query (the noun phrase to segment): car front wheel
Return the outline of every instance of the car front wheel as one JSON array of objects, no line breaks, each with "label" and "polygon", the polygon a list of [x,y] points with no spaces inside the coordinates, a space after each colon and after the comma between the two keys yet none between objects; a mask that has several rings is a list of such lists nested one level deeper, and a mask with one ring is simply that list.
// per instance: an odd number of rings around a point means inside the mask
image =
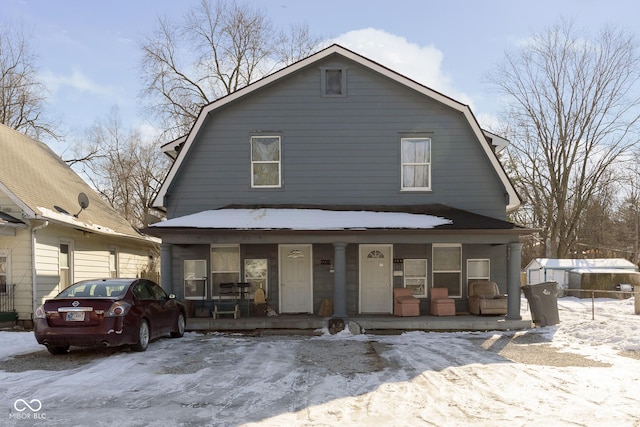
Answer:
[{"label": "car front wheel", "polygon": [[171,333],[171,337],[175,338],[179,338],[183,336],[184,335],[185,327],[185,319],[184,314],[180,312],[177,317],[176,325],[175,330]]},{"label": "car front wheel", "polygon": [[148,346],[150,338],[150,333],[149,326],[147,320],[143,319],[140,322],[138,330],[138,339],[137,343],[132,346],[132,350],[141,352],[146,350]]}]

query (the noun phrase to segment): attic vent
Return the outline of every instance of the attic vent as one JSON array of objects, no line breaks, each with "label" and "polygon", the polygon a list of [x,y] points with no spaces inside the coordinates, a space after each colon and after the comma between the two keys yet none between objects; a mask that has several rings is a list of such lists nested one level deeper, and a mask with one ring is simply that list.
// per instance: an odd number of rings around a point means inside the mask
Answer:
[{"label": "attic vent", "polygon": [[340,68],[321,68],[321,92],[323,97],[342,97],[346,96],[346,69]]}]

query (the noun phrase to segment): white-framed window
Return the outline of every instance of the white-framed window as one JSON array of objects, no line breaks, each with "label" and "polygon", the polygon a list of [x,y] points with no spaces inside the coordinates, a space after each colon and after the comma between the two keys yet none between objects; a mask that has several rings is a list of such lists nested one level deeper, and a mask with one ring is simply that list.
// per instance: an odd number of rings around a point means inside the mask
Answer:
[{"label": "white-framed window", "polygon": [[448,289],[448,293],[450,297],[462,297],[462,245],[458,244],[434,244],[432,248],[432,262],[433,274],[432,287],[444,287]]},{"label": "white-framed window", "polygon": [[321,68],[321,93],[323,97],[346,97],[347,68]]},{"label": "white-framed window", "polygon": [[240,249],[239,245],[211,245],[211,292],[212,298],[218,298],[222,296],[220,285],[222,283],[236,283],[240,282]]},{"label": "white-framed window", "polygon": [[8,293],[8,285],[10,282],[9,271],[10,273],[9,262],[10,264],[9,256],[7,253],[0,252],[0,293]]},{"label": "white-framed window", "polygon": [[61,241],[59,244],[59,289],[60,291],[65,289],[73,283],[73,271],[72,267],[73,263],[73,246],[72,242],[68,241]]},{"label": "white-framed window", "polygon": [[109,250],[109,273],[112,278],[118,277],[119,273],[119,259],[118,248],[112,246]]},{"label": "white-framed window", "polygon": [[401,190],[424,191],[431,190],[431,138],[425,137],[416,137],[412,138],[401,138]]},{"label": "white-framed window", "polygon": [[277,188],[281,187],[281,140],[280,136],[251,136],[251,184],[252,188]]},{"label": "white-framed window", "polygon": [[183,267],[184,265],[184,295],[185,299],[199,299],[203,300],[206,299],[206,291],[207,269],[206,260],[184,260]]},{"label": "white-framed window", "polygon": [[244,281],[250,284],[250,295],[253,295],[255,290],[261,288],[267,295],[268,277],[268,260],[260,258],[261,259],[244,259]]},{"label": "white-framed window", "polygon": [[404,287],[412,289],[412,293],[414,296],[423,298],[427,297],[427,259],[404,259],[403,264]]},{"label": "white-framed window", "polygon": [[467,259],[467,284],[468,284],[474,281],[490,281],[490,259]]}]

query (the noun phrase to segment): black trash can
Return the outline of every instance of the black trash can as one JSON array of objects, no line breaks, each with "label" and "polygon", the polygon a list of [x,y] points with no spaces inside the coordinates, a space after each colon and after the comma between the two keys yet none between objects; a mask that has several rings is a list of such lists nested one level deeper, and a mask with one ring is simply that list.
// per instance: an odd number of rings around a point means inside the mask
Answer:
[{"label": "black trash can", "polygon": [[544,327],[545,326],[554,325],[559,323],[559,319],[557,301],[557,282],[546,282],[543,283],[522,286],[523,292],[529,303],[532,315],[532,319],[536,326]]}]

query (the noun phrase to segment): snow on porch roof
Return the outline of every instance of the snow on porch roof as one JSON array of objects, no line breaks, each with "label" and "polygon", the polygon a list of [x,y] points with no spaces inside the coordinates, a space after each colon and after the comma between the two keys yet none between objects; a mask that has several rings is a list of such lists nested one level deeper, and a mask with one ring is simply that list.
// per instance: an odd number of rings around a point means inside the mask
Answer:
[{"label": "snow on porch roof", "polygon": [[256,209],[229,209],[209,210],[152,224],[149,228],[174,228],[179,227],[190,228],[258,230],[275,230],[279,229],[298,230],[396,229],[430,229],[441,225],[452,224],[451,220],[431,215],[394,212],[350,211],[336,211],[316,209],[291,209],[260,208]]}]

